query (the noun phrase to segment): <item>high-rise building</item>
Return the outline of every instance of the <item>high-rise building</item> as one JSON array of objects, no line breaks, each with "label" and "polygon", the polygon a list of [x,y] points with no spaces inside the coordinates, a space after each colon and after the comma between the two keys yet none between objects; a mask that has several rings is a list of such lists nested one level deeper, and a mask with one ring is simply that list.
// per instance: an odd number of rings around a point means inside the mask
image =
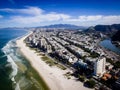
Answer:
[{"label": "high-rise building", "polygon": [[47,51],[48,53],[52,52],[52,50],[51,45],[47,45]]},{"label": "high-rise building", "polygon": [[40,40],[40,47],[46,46],[45,45],[46,41],[44,40],[46,39],[42,38]]},{"label": "high-rise building", "polygon": [[102,76],[105,72],[105,68],[106,58],[105,57],[101,57],[97,59],[94,63],[94,75],[98,76]]}]

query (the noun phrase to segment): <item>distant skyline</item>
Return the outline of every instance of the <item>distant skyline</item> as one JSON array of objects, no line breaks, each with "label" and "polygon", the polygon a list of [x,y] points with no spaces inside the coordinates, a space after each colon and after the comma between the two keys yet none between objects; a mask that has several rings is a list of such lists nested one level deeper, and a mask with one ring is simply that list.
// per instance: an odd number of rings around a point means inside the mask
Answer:
[{"label": "distant skyline", "polygon": [[104,25],[112,24],[116,24],[120,23],[120,0],[58,0],[60,1],[56,0],[0,0],[0,27],[31,27],[48,25],[53,24],[72,24],[82,26],[93,26],[99,24],[106,24]]}]

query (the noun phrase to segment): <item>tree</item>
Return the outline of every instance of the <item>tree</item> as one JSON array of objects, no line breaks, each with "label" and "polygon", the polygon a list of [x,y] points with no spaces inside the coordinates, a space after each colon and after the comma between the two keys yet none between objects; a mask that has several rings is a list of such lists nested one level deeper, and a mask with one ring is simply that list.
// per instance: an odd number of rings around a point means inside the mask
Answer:
[{"label": "tree", "polygon": [[95,82],[94,80],[90,79],[91,80],[88,80],[84,83],[90,88],[94,88],[96,83]]},{"label": "tree", "polygon": [[120,62],[118,60],[115,64],[114,62],[114,67],[116,68],[120,68]]},{"label": "tree", "polygon": [[82,83],[83,82],[85,81],[85,77],[80,75],[79,74],[79,79]]},{"label": "tree", "polygon": [[109,58],[105,58],[107,59],[105,60],[113,65],[114,63],[114,61]]}]

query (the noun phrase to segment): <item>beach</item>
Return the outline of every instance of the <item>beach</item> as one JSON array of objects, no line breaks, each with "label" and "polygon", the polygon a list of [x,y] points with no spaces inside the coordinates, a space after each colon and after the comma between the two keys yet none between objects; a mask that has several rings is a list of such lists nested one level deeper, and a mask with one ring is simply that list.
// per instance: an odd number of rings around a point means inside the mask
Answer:
[{"label": "beach", "polygon": [[66,73],[71,71],[70,69],[62,70],[60,68],[53,66],[55,67],[51,67],[47,64],[40,58],[43,56],[37,55],[33,49],[32,51],[29,47],[28,48],[24,42],[24,39],[32,33],[32,32],[30,33],[27,35],[21,38],[16,41],[17,47],[19,47],[24,56],[26,57],[31,64],[32,66],[39,74],[43,79],[50,89],[51,90],[90,90],[90,89],[83,86],[83,83],[82,83],[75,78],[76,77],[71,76],[71,78],[69,79],[63,74],[67,74]]}]

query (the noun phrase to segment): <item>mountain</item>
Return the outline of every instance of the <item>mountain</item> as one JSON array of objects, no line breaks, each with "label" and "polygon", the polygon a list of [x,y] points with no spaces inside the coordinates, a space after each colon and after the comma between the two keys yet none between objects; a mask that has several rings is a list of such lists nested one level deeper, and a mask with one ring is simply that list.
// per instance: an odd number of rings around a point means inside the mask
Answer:
[{"label": "mountain", "polygon": [[58,28],[71,29],[83,29],[81,30],[86,29],[86,27],[73,25],[69,24],[53,24],[55,25],[42,26],[36,28]]},{"label": "mountain", "polygon": [[120,43],[120,30],[118,31],[113,35],[111,39],[113,40],[111,41],[119,41]]},{"label": "mountain", "polygon": [[120,24],[114,24],[110,25],[97,25],[93,27],[90,27],[84,31],[89,32],[97,32],[95,31],[100,32],[101,32],[105,34],[112,34],[118,31],[119,29],[120,31]]}]

